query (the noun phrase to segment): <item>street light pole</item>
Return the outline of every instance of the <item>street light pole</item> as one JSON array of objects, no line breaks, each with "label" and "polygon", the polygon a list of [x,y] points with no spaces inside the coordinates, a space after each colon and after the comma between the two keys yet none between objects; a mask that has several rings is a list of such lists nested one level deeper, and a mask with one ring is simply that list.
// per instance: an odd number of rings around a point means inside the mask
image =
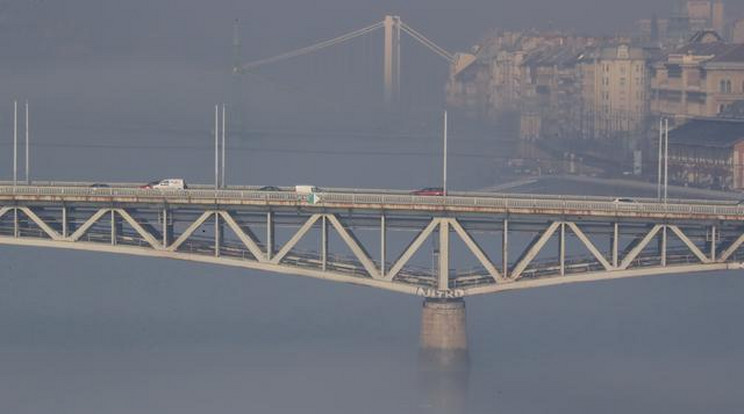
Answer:
[{"label": "street light pole", "polygon": [[448,144],[448,114],[446,110],[444,111],[443,130],[443,165],[443,195],[446,196],[447,194],[447,166]]},{"label": "street light pole", "polygon": [[664,203],[668,202],[667,201],[668,191],[668,155],[669,147],[668,149],[669,143],[669,127],[668,118],[666,118],[664,122],[665,124],[665,143],[664,166]]},{"label": "street light pole", "polygon": [[214,137],[215,151],[214,156],[215,190],[219,189],[219,105],[215,105],[215,114]]},{"label": "street light pole", "polygon": [[18,147],[18,139],[17,135],[18,129],[18,121],[17,117],[18,111],[18,106],[17,101],[14,101],[14,123],[13,121],[14,128],[13,155],[13,182],[14,188],[17,184],[17,167],[18,161],[17,157]]}]

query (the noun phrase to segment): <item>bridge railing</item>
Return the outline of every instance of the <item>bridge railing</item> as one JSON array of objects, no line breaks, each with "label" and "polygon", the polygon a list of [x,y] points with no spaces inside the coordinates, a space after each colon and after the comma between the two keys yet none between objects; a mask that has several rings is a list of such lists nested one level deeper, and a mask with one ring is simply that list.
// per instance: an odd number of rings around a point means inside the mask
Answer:
[{"label": "bridge railing", "polygon": [[[524,209],[618,212],[633,213],[731,215],[744,217],[744,206],[740,205],[695,202],[675,203],[641,202],[617,202],[610,200],[555,198],[539,198],[535,196],[507,197],[498,194],[488,197],[458,196],[424,196],[407,194],[319,192],[319,204],[345,204],[358,206],[362,208],[389,205],[458,207],[462,208],[477,207]],[[193,189],[183,190],[173,190],[126,188],[51,187],[43,186],[0,186],[0,195],[100,197],[126,197],[141,200],[156,199],[160,200],[177,199],[212,199],[218,202],[222,200],[243,200],[265,202],[286,202],[307,205],[311,204],[306,197],[292,191],[226,190]]]}]

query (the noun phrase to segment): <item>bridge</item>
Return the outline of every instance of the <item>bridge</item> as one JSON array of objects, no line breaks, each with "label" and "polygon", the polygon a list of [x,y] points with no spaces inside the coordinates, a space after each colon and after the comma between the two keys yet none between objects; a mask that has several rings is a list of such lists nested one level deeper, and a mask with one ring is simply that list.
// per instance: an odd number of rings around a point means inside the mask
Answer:
[{"label": "bridge", "polygon": [[406,23],[399,16],[387,15],[383,20],[365,27],[304,47],[269,57],[249,62],[242,62],[240,55],[241,45],[237,21],[234,27],[233,40],[234,61],[233,66],[233,73],[238,75],[249,73],[261,67],[333,47],[373,33],[380,29],[384,30],[383,59],[383,74],[384,96],[386,104],[394,103],[399,99],[401,84],[401,34],[405,33],[418,43],[445,60],[450,65],[451,71],[456,72],[473,62],[476,58],[470,53],[451,53],[446,50]]},{"label": "bridge", "polygon": [[[0,184],[0,244],[71,249],[193,261],[349,283],[425,297],[424,325],[445,315],[446,324],[463,325],[455,344],[465,346],[463,297],[544,286],[654,275],[744,269],[744,206],[722,201],[673,200],[663,203],[648,199],[621,200],[604,197],[575,197],[480,193],[452,193],[445,196],[415,195],[405,191],[321,189],[309,194],[299,194],[292,187],[263,191],[256,187],[233,187],[215,190],[203,185],[183,190],[142,189],[130,184],[115,184],[99,189],[83,183],[39,183],[28,185]],[[433,335],[422,333],[422,341],[434,348],[452,343],[440,326]],[[394,248],[395,237],[406,242]],[[464,247],[456,252],[455,243]]]}]

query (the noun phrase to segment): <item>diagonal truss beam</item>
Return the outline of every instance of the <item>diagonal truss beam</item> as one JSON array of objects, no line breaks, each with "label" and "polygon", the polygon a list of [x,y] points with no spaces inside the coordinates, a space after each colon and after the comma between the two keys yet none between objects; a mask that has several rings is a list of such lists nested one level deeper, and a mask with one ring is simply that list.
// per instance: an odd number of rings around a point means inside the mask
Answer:
[{"label": "diagonal truss beam", "polygon": [[308,219],[292,237],[271,260],[271,264],[279,264],[284,257],[291,251],[302,238],[311,228],[323,215],[321,214],[314,214]]},{"label": "diagonal truss beam", "polygon": [[630,265],[656,235],[663,226],[658,224],[652,227],[652,228],[637,245],[633,247],[629,253],[624,257],[619,267],[620,270],[626,270]]},{"label": "diagonal truss beam", "polygon": [[424,242],[439,225],[442,219],[432,219],[430,223],[425,227],[411,243],[392,267],[387,275],[385,275],[384,279],[390,281],[394,279],[395,277],[411,258],[418,250]]},{"label": "diagonal truss beam", "polygon": [[724,262],[728,260],[739,248],[744,242],[744,234],[742,234],[726,249],[722,252],[718,259],[719,262]]},{"label": "diagonal truss beam", "polygon": [[689,249],[702,263],[710,263],[713,261],[707,257],[682,231],[678,226],[674,225],[668,225],[667,227],[672,230],[672,231]]},{"label": "diagonal truss beam", "polygon": [[521,278],[523,272],[539,253],[550,238],[560,226],[562,222],[556,221],[550,224],[539,237],[535,239],[528,250],[524,254],[522,258],[512,271],[511,277],[513,280],[517,280]]},{"label": "diagonal truss beam", "polygon": [[28,207],[20,207],[19,209],[36,224],[53,240],[62,240],[63,238],[59,233],[52,228]]},{"label": "diagonal truss beam", "polygon": [[505,280],[486,254],[478,244],[462,226],[457,219],[448,219],[449,223],[462,240],[488,272],[491,277],[497,282],[500,282]]},{"label": "diagonal truss beam", "polygon": [[578,226],[578,225],[572,222],[568,222],[566,223],[571,230],[590,252],[600,263],[606,270],[612,270],[613,266],[609,262],[604,256],[596,247],[586,235]]},{"label": "diagonal truss beam", "polygon": [[144,229],[126,210],[122,209],[115,209],[116,213],[117,213],[148,243],[155,249],[158,250],[162,250],[162,243],[157,239],[149,232]]},{"label": "diagonal truss beam", "polygon": [[212,211],[205,211],[202,215],[187,228],[167,249],[169,251],[176,251],[196,230],[210,217],[215,213]]},{"label": "diagonal truss beam", "polygon": [[377,279],[381,279],[382,277],[381,273],[377,268],[367,252],[353,234],[347,229],[345,227],[335,215],[330,214],[325,216],[331,223],[334,228],[338,233],[346,244],[352,251],[353,253],[362,264],[372,278]]},{"label": "diagonal truss beam", "polygon": [[223,218],[228,226],[229,226],[255,258],[260,262],[267,262],[267,255],[262,251],[257,242],[254,235],[249,231],[245,232],[230,214],[225,211],[221,211],[220,214]]},{"label": "diagonal truss beam", "polygon": [[77,241],[99,220],[106,214],[110,212],[110,209],[106,208],[107,209],[101,209],[96,212],[73,233],[67,240],[70,241]]},{"label": "diagonal truss beam", "polygon": [[1,208],[0,209],[0,218],[1,218],[8,212],[13,208],[9,207],[3,207]]}]

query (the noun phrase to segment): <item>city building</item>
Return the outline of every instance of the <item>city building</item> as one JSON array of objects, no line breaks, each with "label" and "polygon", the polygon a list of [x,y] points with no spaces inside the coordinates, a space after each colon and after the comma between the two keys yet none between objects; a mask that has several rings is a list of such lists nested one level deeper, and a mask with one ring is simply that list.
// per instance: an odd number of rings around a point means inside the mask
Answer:
[{"label": "city building", "polygon": [[744,17],[743,19],[739,19],[735,21],[732,25],[731,30],[731,37],[733,43],[744,43]]},{"label": "city building", "polygon": [[728,44],[714,31],[704,31],[696,34],[689,43],[675,50],[653,65],[651,84],[651,110],[653,114],[674,117],[682,120],[695,117],[716,117],[736,101],[744,99],[744,44]]},{"label": "city building", "polygon": [[669,183],[673,184],[725,190],[744,190],[744,122],[738,122],[719,120],[693,120],[669,132]]},{"label": "city building", "polygon": [[645,129],[649,111],[647,102],[648,78],[647,54],[643,49],[624,44],[601,48],[594,61],[587,62],[591,66],[583,68],[583,83],[585,104],[591,111],[586,114],[592,118],[589,122],[593,125],[595,137],[608,138],[631,135],[640,136]]}]

